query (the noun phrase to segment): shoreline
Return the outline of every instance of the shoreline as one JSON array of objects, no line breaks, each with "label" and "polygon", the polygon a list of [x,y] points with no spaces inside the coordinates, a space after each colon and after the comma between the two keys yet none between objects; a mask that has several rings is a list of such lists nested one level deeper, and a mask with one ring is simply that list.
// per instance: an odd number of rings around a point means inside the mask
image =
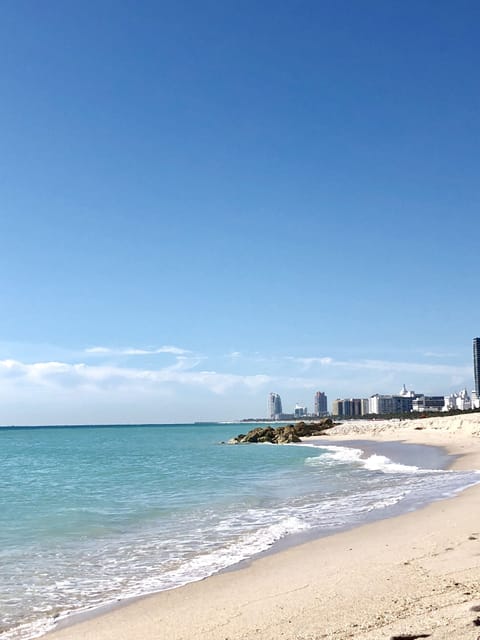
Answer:
[{"label": "shoreline", "polygon": [[[480,603],[480,519],[476,516],[480,484],[465,490],[454,497],[432,503],[416,511],[376,521],[267,554],[198,582],[113,605],[107,612],[85,612],[83,620],[68,620],[45,636],[57,640],[109,640],[114,638],[179,639],[208,638],[214,640],[243,640],[285,638],[291,640],[341,639],[348,638],[379,640],[403,633],[428,633],[432,639],[476,640],[474,622],[479,615],[469,610]],[[330,439],[338,443],[362,439],[374,442],[404,442],[441,447],[455,457],[451,469],[480,469],[480,419],[466,425],[457,420],[440,418],[422,422],[408,421],[408,428],[400,423],[344,424],[329,431],[328,436],[311,439],[327,444]]]}]

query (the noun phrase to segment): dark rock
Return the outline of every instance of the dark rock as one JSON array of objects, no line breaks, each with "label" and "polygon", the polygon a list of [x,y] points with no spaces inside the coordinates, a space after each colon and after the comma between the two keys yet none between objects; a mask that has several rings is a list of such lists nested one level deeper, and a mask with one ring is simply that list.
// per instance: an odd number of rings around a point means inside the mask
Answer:
[{"label": "dark rock", "polygon": [[229,440],[229,444],[256,443],[265,443],[284,444],[301,442],[301,437],[324,435],[324,432],[334,426],[333,421],[329,418],[325,418],[321,420],[313,423],[300,422],[274,428],[271,426],[254,428],[246,434],[241,434]]}]

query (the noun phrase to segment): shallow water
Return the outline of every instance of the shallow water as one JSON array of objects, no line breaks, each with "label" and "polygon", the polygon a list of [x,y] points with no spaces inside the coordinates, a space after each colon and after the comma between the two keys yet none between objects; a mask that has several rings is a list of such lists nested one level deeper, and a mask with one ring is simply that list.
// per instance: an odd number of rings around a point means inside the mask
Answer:
[{"label": "shallow water", "polygon": [[169,588],[197,580],[249,558],[298,533],[319,535],[411,509],[452,494],[478,481],[478,473],[444,471],[447,459],[440,449],[388,443],[365,454],[367,444],[352,442],[349,447],[320,443],[322,447],[257,445],[225,446],[218,445],[247,427],[229,424],[9,429],[0,429],[0,619],[2,640],[33,637],[50,628],[54,617],[124,598]]}]

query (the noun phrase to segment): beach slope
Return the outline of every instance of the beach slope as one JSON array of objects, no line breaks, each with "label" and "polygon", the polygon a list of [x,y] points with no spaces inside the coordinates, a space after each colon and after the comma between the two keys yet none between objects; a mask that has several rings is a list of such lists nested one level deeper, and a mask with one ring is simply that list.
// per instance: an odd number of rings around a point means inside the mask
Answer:
[{"label": "beach slope", "polygon": [[[126,603],[107,612],[49,633],[50,640],[255,640],[346,640],[376,640],[429,637],[433,640],[477,640],[480,636],[480,486],[475,486],[450,499],[434,503],[418,511],[376,522],[264,556],[236,570],[219,574],[202,581]],[[360,421],[339,426],[329,432],[328,440],[400,441],[441,446],[458,456],[452,467],[459,469],[480,469],[480,414],[409,421]]]}]

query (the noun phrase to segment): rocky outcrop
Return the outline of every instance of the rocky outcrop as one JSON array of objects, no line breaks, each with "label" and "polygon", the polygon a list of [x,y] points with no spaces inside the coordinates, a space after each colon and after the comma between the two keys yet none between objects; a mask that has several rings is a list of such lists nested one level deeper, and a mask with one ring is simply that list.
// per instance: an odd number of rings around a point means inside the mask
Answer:
[{"label": "rocky outcrop", "polygon": [[253,429],[246,434],[241,434],[229,440],[229,444],[259,443],[285,444],[290,443],[301,442],[301,437],[324,435],[326,431],[334,426],[333,422],[329,417],[313,423],[309,423],[301,422],[275,428],[271,426],[261,427],[257,427]]}]

